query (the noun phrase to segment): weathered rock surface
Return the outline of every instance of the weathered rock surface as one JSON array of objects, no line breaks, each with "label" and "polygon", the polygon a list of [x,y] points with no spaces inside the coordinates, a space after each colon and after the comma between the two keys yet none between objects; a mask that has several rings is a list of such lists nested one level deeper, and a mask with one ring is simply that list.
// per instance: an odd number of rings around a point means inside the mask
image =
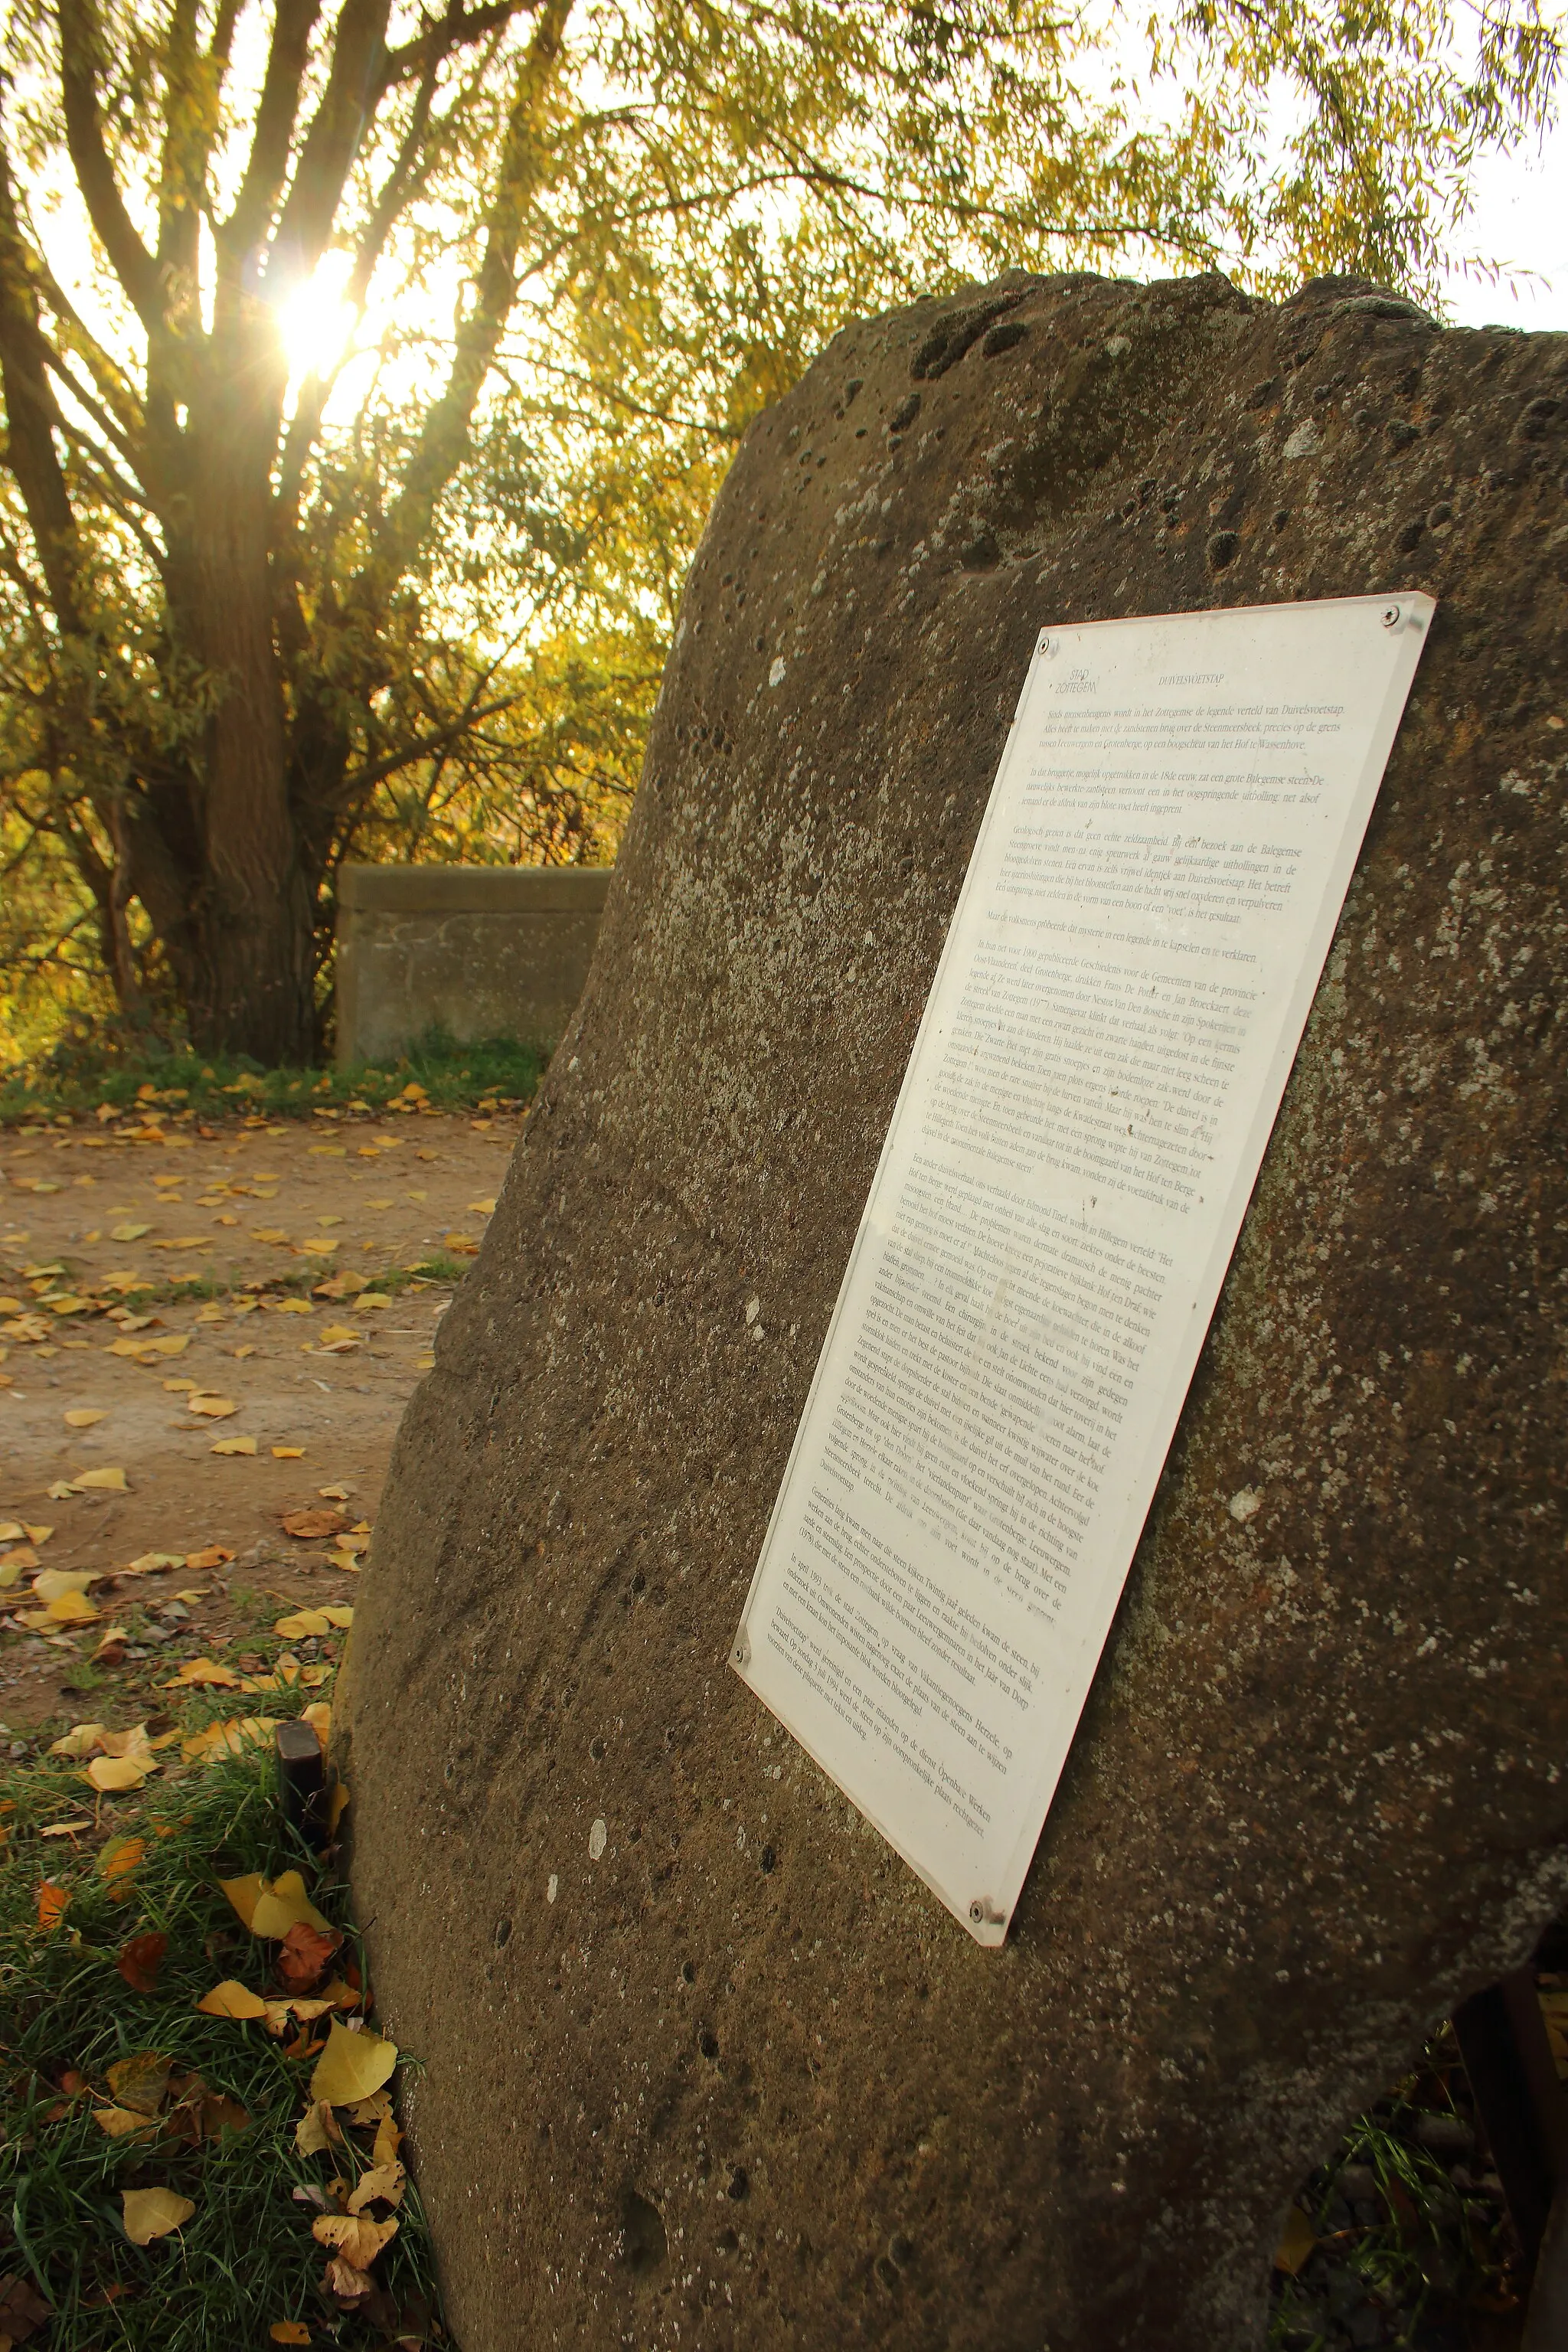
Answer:
[{"label": "weathered rock surface", "polygon": [[[1459,1995],[1518,1959],[1568,1881],[1562,1341],[1568,340],[1450,331],[1360,284],[1324,280],[1276,310],[1210,278],[1159,286],[1017,277],[849,330],[745,441],[694,565],[642,785],[589,985],[400,1438],[353,1639],[354,1876],[385,2016],[428,2066],[412,2102],[413,2144],[465,2352],[555,2346],[1224,2352],[1258,2343],[1272,2236],[1293,2183]],[[1005,1950],[979,1951],[727,1671],[725,1655],[1036,632],[1046,622],[1414,586],[1442,602],[1308,1033],[1119,1622]]]}]

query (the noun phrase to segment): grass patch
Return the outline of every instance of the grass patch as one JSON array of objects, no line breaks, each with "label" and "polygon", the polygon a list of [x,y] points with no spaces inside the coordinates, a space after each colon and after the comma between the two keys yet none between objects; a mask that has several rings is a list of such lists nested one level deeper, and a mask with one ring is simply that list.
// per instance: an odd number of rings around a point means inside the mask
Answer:
[{"label": "grass patch", "polygon": [[1412,2352],[1447,2352],[1476,2340],[1475,2331],[1521,2311],[1521,2252],[1490,2161],[1451,2025],[1428,2044],[1422,2066],[1355,2122],[1330,2159],[1302,2184],[1286,2243],[1298,2265],[1294,2272],[1275,2268],[1268,2352],[1333,2352],[1345,2343],[1412,2347]]},{"label": "grass patch", "polygon": [[531,1098],[549,1056],[544,1049],[498,1038],[462,1046],[435,1032],[392,1066],[364,1066],[346,1071],[264,1067],[243,1057],[201,1056],[189,1052],[110,1054],[91,1044],[70,1040],[34,1063],[10,1071],[0,1085],[0,1126],[15,1127],[93,1117],[106,1108],[126,1115],[154,1115],[181,1123],[247,1115],[275,1119],[419,1109],[479,1111],[488,1105],[515,1109]]},{"label": "grass patch", "polygon": [[[221,1878],[301,1870],[317,1907],[346,1937],[331,1966],[364,1984],[364,1956],[348,1917],[346,1890],[288,1831],[274,1798],[272,1757],[262,1749],[199,1767],[181,1765],[177,1745],[166,1771],[133,1795],[96,1801],[78,1765],[46,1757],[0,1776],[6,1840],[0,1849],[0,2006],[6,2019],[3,2125],[9,2211],[0,2211],[0,2271],[24,2281],[51,2309],[47,2341],[79,2352],[201,2352],[289,2341],[359,2346],[442,2342],[432,2256],[416,2190],[409,2184],[396,2210],[398,2230],[374,2263],[374,2294],[346,2308],[323,2284],[331,2251],[312,2238],[311,2220],[335,2209],[372,2163],[375,2124],[353,2127],[340,2111],[341,2145],[307,2156],[294,2145],[325,2025],[306,2021],[276,2039],[262,2021],[208,2017],[195,2003],[223,1979],[270,1997],[279,1947],[248,1934],[216,1883]],[[148,2051],[168,2059],[173,2074],[157,2125],[142,2136],[109,2137],[94,2115],[115,2103],[108,2070]],[[154,2187],[191,2200],[195,2210],[178,2231],[138,2247],[124,2231],[122,2193]],[[133,1937],[166,1937],[153,1991],[134,1990],[115,1965]],[[283,1692],[241,1704],[285,1716],[311,1693]],[[47,1881],[68,1897],[57,1925],[40,1923],[40,1888]],[[134,1865],[119,1876],[112,1866],[129,1838],[142,1843]],[[218,1711],[205,1696],[180,1727],[189,1733]],[[88,1817],[75,1836],[46,1838],[49,1825]]]}]

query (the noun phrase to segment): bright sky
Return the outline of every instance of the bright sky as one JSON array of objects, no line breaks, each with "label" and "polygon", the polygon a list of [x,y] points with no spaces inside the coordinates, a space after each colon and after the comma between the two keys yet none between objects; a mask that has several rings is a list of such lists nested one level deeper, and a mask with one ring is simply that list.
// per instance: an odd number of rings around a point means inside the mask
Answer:
[{"label": "bright sky", "polygon": [[1493,286],[1455,275],[1447,294],[1456,324],[1502,324],[1531,331],[1568,331],[1568,127],[1561,119],[1541,151],[1529,147],[1506,159],[1492,159],[1481,168],[1478,206],[1462,234],[1467,249],[1488,253],[1522,271],[1537,272],[1537,283],[1521,278],[1515,287]]}]

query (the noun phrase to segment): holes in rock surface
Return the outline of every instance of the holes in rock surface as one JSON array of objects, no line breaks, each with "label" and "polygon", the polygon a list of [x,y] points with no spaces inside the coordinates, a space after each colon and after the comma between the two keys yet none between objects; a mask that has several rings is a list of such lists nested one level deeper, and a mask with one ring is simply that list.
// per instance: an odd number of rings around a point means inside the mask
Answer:
[{"label": "holes in rock surface", "polygon": [[743,2200],[749,2193],[749,2176],[744,2167],[737,2166],[732,2168],[725,2193],[731,2200],[738,2201]]},{"label": "holes in rock surface", "polygon": [[1026,322],[1013,320],[995,326],[984,336],[981,348],[983,357],[988,358],[997,356],[1015,348],[1027,337],[1030,330]]},{"label": "holes in rock surface", "polygon": [[620,2258],[626,2268],[637,2277],[647,2277],[660,2269],[668,2260],[668,2234],[658,2207],[634,2189],[628,2189],[623,2197],[621,2210]]},{"label": "holes in rock surface", "polygon": [[921,395],[917,393],[908,396],[892,414],[889,420],[888,431],[890,436],[908,430],[917,418],[921,405]]},{"label": "holes in rock surface", "polygon": [[720,2047],[717,2038],[710,2029],[704,2028],[698,2036],[698,2046],[702,2055],[710,2061],[716,2061],[720,2053]]},{"label": "holes in rock surface", "polygon": [[1208,543],[1207,553],[1210,568],[1216,572],[1226,571],[1234,561],[1239,550],[1240,541],[1237,533],[1229,530],[1214,533]]},{"label": "holes in rock surface", "polygon": [[510,1939],[512,1930],[512,1923],[510,1917],[503,1917],[498,1924],[495,1930],[494,1940],[497,1948],[503,1948]]}]

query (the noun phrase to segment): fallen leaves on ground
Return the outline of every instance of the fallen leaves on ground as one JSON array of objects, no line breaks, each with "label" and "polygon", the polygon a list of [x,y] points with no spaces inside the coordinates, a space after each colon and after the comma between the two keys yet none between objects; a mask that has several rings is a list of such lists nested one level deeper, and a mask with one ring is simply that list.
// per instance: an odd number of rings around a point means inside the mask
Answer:
[{"label": "fallen leaves on ground", "polygon": [[175,1676],[163,1686],[169,1689],[190,1687],[239,1688],[242,1679],[232,1668],[204,1656],[183,1662]]},{"label": "fallen leaves on ground", "polygon": [[67,1425],[72,1429],[80,1430],[90,1428],[108,1417],[107,1411],[84,1408],[74,1408],[66,1410],[63,1417]]},{"label": "fallen leaves on ground", "polygon": [[141,1865],[147,1851],[145,1841],[139,1837],[129,1837],[115,1841],[101,1851],[97,1864],[100,1874],[110,1886],[122,1886]]},{"label": "fallen leaves on ground", "polygon": [[251,1436],[232,1436],[216,1441],[210,1449],[212,1454],[225,1456],[255,1456],[258,1451],[257,1440]]},{"label": "fallen leaves on ground", "polygon": [[293,1926],[304,1924],[320,1930],[330,1930],[330,1924],[309,1900],[301,1874],[296,1870],[283,1873],[272,1882],[257,1873],[217,1882],[244,1925],[256,1936],[282,1940]]},{"label": "fallen leaves on ground", "polygon": [[237,1980],[224,1979],[196,2001],[197,2010],[209,2015],[237,2019],[249,2019],[264,2016],[267,2005],[261,1998]]},{"label": "fallen leaves on ground", "polygon": [[1315,2249],[1318,2242],[1317,2234],[1310,2219],[1300,2207],[1293,2204],[1288,2213],[1280,2242],[1273,2256],[1273,2267],[1293,2275],[1299,2273]]},{"label": "fallen leaves on ground", "polygon": [[339,1930],[318,1928],[301,1921],[289,1928],[275,1964],[276,1975],[285,1992],[304,1996],[315,1990],[344,1940]]},{"label": "fallen leaves on ground", "polygon": [[350,1524],[345,1515],[338,1510],[306,1508],[284,1513],[281,1523],[285,1532],[298,1540],[317,1540],[344,1532]]},{"label": "fallen leaves on ground", "polygon": [[47,1930],[58,1927],[71,1900],[69,1890],[55,1882],[46,1880],[39,1885],[37,1900],[37,1914],[39,1926]]},{"label": "fallen leaves on ground", "polygon": [[198,1392],[188,1396],[185,1402],[185,1411],[205,1418],[220,1419],[231,1416],[238,1411],[237,1403],[232,1399],[212,1392]]},{"label": "fallen leaves on ground", "polygon": [[130,1938],[118,1954],[115,1962],[116,1970],[133,1990],[148,1995],[156,1992],[158,1972],[167,1949],[168,1938],[163,1933],[149,1931]]},{"label": "fallen leaves on ground", "polygon": [[388,2083],[397,2064],[397,2047],[391,2041],[365,2031],[353,2033],[334,2020],[330,2029],[327,2046],[311,2076],[310,2094],[313,2102],[324,2100],[334,2106],[345,2105],[366,2099]]},{"label": "fallen leaves on ground", "polygon": [[181,2228],[196,2212],[195,2202],[164,2188],[121,2191],[125,2234],[134,2245],[146,2245],[153,2240]]},{"label": "fallen leaves on ground", "polygon": [[42,2327],[53,2315],[51,2307],[36,2291],[30,2282],[18,2274],[0,2280],[0,2341],[18,2346]]},{"label": "fallen leaves on ground", "polygon": [[334,1604],[316,1609],[298,1612],[279,1620],[273,1629],[276,1635],[288,1640],[321,1638],[336,1630],[346,1630],[353,1624],[353,1612],[351,1605]]},{"label": "fallen leaves on ground", "polygon": [[116,2104],[146,2116],[156,2115],[168,2091],[173,2069],[173,2060],[170,2053],[151,2050],[135,2053],[109,2067],[105,2078]]},{"label": "fallen leaves on ground", "polygon": [[229,1718],[207,1727],[205,1730],[182,1742],[182,1756],[185,1761],[209,1761],[223,1754],[239,1755],[248,1747],[265,1746],[271,1741],[279,1719],[265,1717]]},{"label": "fallen leaves on ground", "polygon": [[312,2224],[312,2233],[320,2243],[335,2249],[344,2260],[362,2274],[398,2231],[399,2224],[395,2217],[380,2223],[362,2214],[321,2215]]},{"label": "fallen leaves on ground", "polygon": [[268,2329],[269,2340],[279,2345],[299,2347],[310,2345],[312,2339],[309,2326],[302,2322],[291,2321],[279,2321],[272,2324]]},{"label": "fallen leaves on ground", "polygon": [[347,2210],[352,2215],[360,2214],[370,2202],[381,2201],[395,2206],[402,2200],[406,2178],[404,2165],[395,2158],[387,2163],[375,2165],[362,2176],[348,2199]]}]

